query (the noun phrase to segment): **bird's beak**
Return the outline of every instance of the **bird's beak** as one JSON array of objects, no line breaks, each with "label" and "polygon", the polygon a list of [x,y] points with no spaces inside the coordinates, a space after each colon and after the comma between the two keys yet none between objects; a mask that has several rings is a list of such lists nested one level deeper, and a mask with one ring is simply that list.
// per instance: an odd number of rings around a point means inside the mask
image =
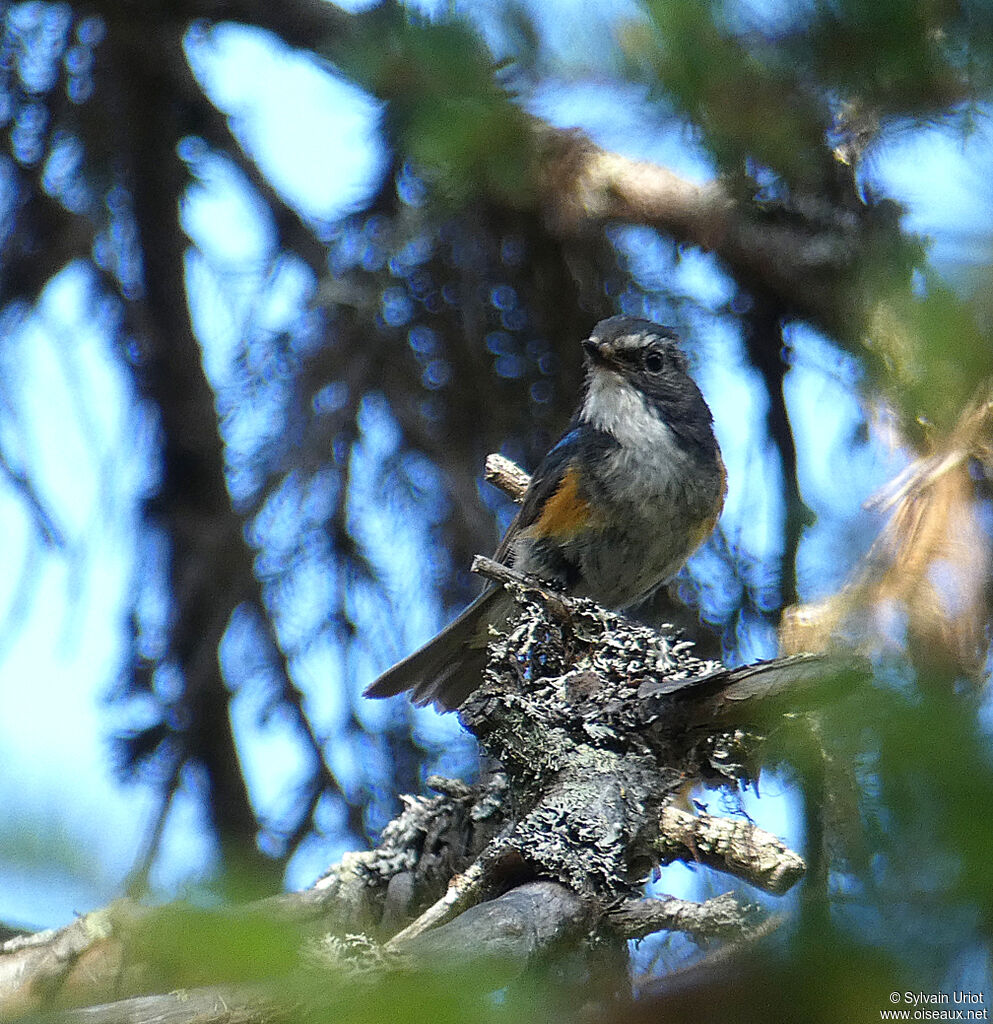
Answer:
[{"label": "bird's beak", "polygon": [[615,346],[609,342],[599,342],[591,338],[583,342],[583,348],[591,366],[616,369],[617,365]]}]

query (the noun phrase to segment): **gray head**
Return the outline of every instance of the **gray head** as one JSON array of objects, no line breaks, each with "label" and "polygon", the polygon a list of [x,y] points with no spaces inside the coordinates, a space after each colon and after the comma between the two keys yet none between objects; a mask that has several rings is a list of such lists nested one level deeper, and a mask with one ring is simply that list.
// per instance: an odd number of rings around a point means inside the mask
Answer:
[{"label": "gray head", "polygon": [[647,320],[625,316],[615,316],[599,322],[583,343],[587,369],[586,386],[581,416],[589,422],[617,422],[619,417],[630,420],[640,408],[647,414],[660,419],[686,443],[712,443],[712,416],[696,384],[689,375],[687,359],[678,346],[678,337],[673,329]]}]

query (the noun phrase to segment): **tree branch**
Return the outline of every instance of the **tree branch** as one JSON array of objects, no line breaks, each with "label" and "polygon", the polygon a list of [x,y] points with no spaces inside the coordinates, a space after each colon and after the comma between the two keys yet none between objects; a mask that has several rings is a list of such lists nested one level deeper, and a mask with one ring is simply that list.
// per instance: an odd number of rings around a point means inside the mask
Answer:
[{"label": "tree branch", "polygon": [[797,598],[796,559],[804,528],[814,522],[813,514],[803,501],[799,486],[796,444],[787,409],[784,387],[787,365],[783,355],[783,331],[785,311],[760,293],[752,296],[753,306],[743,318],[745,348],[753,366],[759,371],[767,396],[766,430],[779,456],[781,487],[784,505],[783,541],[780,568],[780,598],[778,606],[768,610],[777,628],[784,607],[795,605]]},{"label": "tree branch", "polygon": [[[685,641],[675,641],[584,600],[566,598],[487,559],[480,564],[507,583],[521,611],[492,642],[485,682],[459,710],[463,721],[503,770],[476,787],[434,778],[439,797],[407,797],[404,813],[387,826],[377,849],[349,854],[309,891],[272,898],[222,915],[224,930],[237,936],[239,924],[268,918],[324,933],[313,954],[335,970],[435,969],[438,956],[479,954],[503,984],[563,937],[607,929],[615,938],[663,927],[704,935],[751,934],[748,912],[723,900],[697,907],[668,901],[641,901],[643,881],[658,864],[681,858],[732,874],[767,892],[783,894],[803,875],[804,861],[777,838],[747,822],[689,815],[670,804],[694,777],[732,784],[754,775],[746,735],[719,718],[729,708],[757,708],[795,685],[809,684],[810,659],[729,671],[694,657]],[[53,991],[66,1003],[109,990],[140,996],[141,971],[121,969],[136,938],[153,934],[156,911],[125,904],[37,941],[14,940],[0,960],[0,1007],[35,1007]],[[265,992],[207,988],[188,998],[189,1018],[174,997],[95,1008],[92,1020],[142,1020],[159,1013],[170,1019],[241,1019],[268,998]],[[395,934],[384,946],[346,937],[361,932],[370,936]]]},{"label": "tree branch", "polygon": [[249,1024],[253,1022],[279,1022],[290,1015],[284,1003],[263,992],[229,986],[177,991],[158,995],[138,997],[74,1010],[64,1018],[82,1024],[194,1024]]},{"label": "tree branch", "polygon": [[734,199],[718,181],[698,186],[663,167],[603,150],[576,131],[555,130],[536,121],[536,133],[547,141],[548,157],[540,186],[551,223],[561,231],[579,233],[612,221],[651,225],[678,242],[693,244],[718,256],[741,287],[767,295],[788,314],[813,321],[841,338],[857,341],[856,330],[866,312],[852,283],[852,269],[883,231],[889,231],[892,246],[906,245],[895,224],[890,224],[867,205],[855,210],[824,205],[824,209],[797,204],[789,212]]},{"label": "tree branch", "polygon": [[502,971],[493,978],[494,988],[507,983],[521,974],[539,955],[571,933],[576,933],[593,920],[592,910],[575,892],[556,882],[540,881],[519,886],[495,899],[473,906],[445,925],[403,941],[399,945],[406,957],[422,964],[455,960],[464,963],[467,954],[474,960],[486,961],[491,970],[499,965]]},{"label": "tree branch", "polygon": [[277,866],[259,851],[255,841],[259,826],[241,769],[229,709],[230,693],[219,664],[219,646],[235,607],[250,598],[258,585],[242,519],[232,507],[225,480],[225,455],[217,421],[214,392],[205,375],[202,354],[190,319],[185,283],[186,239],[179,220],[180,206],[191,179],[176,149],[189,128],[177,98],[200,94],[183,52],[183,23],[152,14],[144,21],[126,17],[112,18],[108,26],[106,70],[101,81],[103,127],[121,155],[142,257],[140,298],[130,304],[129,316],[140,341],[140,357],[133,362],[138,389],[157,409],[162,429],[162,480],[157,493],[146,505],[146,515],[169,537],[169,583],[174,611],[165,658],[181,669],[184,687],[181,699],[189,725],[171,734],[180,762],[201,769],[206,782],[205,808],[218,834],[226,866],[249,869],[239,876],[275,888]]},{"label": "tree branch", "polygon": [[484,476],[486,480],[501,490],[515,502],[520,503],[530,483],[531,477],[511,460],[497,453],[492,453],[486,457]]},{"label": "tree branch", "polygon": [[755,908],[741,905],[730,892],[699,903],[668,896],[630,900],[607,913],[607,921],[627,939],[638,939],[663,930],[687,933],[699,940],[713,938],[745,938],[754,926]]},{"label": "tree branch", "polygon": [[728,872],[767,892],[780,895],[786,892],[804,875],[805,862],[776,837],[745,820],[718,818],[703,814],[693,815],[668,805],[661,814],[658,850],[664,863],[677,859],[695,861],[724,872]]},{"label": "tree branch", "polygon": [[[832,204],[795,197],[789,206],[737,200],[719,181],[697,185],[658,165],[601,149],[579,131],[554,128],[536,118],[530,118],[535,148],[540,156],[533,166],[539,207],[553,233],[574,237],[616,222],[650,225],[681,243],[688,243],[717,254],[741,286],[767,295],[790,315],[810,320],[836,335],[857,344],[866,309],[854,284],[859,258],[878,252],[884,234],[894,251],[909,244],[901,235],[895,217],[881,216],[876,208],[864,203]],[[394,15],[394,8],[351,14],[320,0],[296,0],[292,3],[267,7],[245,0],[215,0],[189,5],[188,17],[238,21],[271,31],[290,44],[334,56],[347,52],[357,39],[380,33],[387,22],[396,34],[397,46],[419,31]]]},{"label": "tree branch", "polygon": [[45,544],[51,547],[62,548],[66,547],[66,540],[54,517],[38,493],[33,483],[25,473],[11,465],[5,452],[0,449],[0,474],[8,480],[14,490],[18,493],[34,522],[37,530]]}]

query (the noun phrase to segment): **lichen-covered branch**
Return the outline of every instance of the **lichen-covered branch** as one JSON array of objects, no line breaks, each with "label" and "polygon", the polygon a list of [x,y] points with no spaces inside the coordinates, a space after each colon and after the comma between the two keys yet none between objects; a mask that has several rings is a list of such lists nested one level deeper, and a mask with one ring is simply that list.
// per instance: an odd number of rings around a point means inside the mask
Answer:
[{"label": "lichen-covered branch", "polygon": [[[688,642],[647,628],[487,560],[478,566],[509,589],[520,608],[504,635],[493,636],[483,685],[460,708],[460,718],[499,769],[472,788],[456,780],[428,779],[437,795],[406,797],[404,812],[387,826],[376,849],[348,854],[308,891],[276,897],[224,915],[226,931],[263,918],[288,926],[309,951],[309,969],[333,970],[338,985],[371,972],[432,969],[451,952],[493,963],[503,985],[560,942],[616,941],[662,929],[685,931],[698,937],[748,937],[757,926],[753,912],[726,897],[699,905],[643,897],[643,884],[657,866],[678,859],[713,867],[770,893],[783,894],[804,875],[804,861],[783,842],[746,821],[690,814],[672,805],[694,779],[732,787],[757,776],[762,746],[749,729],[762,721],[759,708],[774,709],[791,687],[809,696],[825,661],[793,658],[734,670],[697,658]],[[112,989],[124,1001],[92,1009],[92,1020],[102,1021],[274,1019],[264,992],[218,989],[204,976],[187,1004],[146,1000],[148,979],[122,967],[138,933],[146,935],[160,912],[123,903],[96,934],[87,919],[51,936],[9,942],[0,956],[0,1012],[85,1003]],[[86,976],[71,968],[86,956]]]},{"label": "lichen-covered branch", "polygon": [[231,1024],[250,1021],[277,1021],[288,1016],[298,1020],[302,1011],[325,1018],[340,994],[369,981],[371,970],[445,971],[470,961],[485,967],[488,986],[497,987],[511,982],[537,959],[589,926],[592,909],[568,888],[552,882],[535,882],[519,886],[497,898],[471,908],[451,922],[408,939],[388,952],[358,941],[329,940],[308,949],[308,972],[323,968],[328,976],[315,987],[306,973],[282,982],[277,992],[262,985],[214,986],[132,998],[76,1010],[66,1018],[84,1024]]},{"label": "lichen-covered branch", "polygon": [[719,818],[704,814],[692,815],[669,805],[661,814],[658,848],[664,862],[680,859],[695,861],[736,876],[765,891],[779,895],[789,890],[803,876],[805,869],[804,861],[775,836],[745,820]]},{"label": "lichen-covered branch", "polygon": [[607,914],[607,918],[611,926],[627,939],[638,939],[663,930],[684,932],[698,939],[746,937],[757,921],[755,906],[744,906],[729,892],[700,903],[667,896],[629,900]]},{"label": "lichen-covered branch", "polygon": [[[227,912],[226,925],[232,933],[259,919],[299,931],[301,936],[358,932],[388,935],[417,915],[444,892],[452,875],[469,867],[503,823],[505,780],[497,774],[478,788],[435,778],[427,780],[446,792],[436,796],[406,797],[404,811],[386,826],[375,849],[348,853],[309,889],[267,898]],[[147,983],[128,953],[157,927],[157,911],[124,899],[104,909],[79,918],[65,928],[10,939],[0,945],[0,1018],[5,1019],[51,1005],[73,1005],[141,992]]]}]

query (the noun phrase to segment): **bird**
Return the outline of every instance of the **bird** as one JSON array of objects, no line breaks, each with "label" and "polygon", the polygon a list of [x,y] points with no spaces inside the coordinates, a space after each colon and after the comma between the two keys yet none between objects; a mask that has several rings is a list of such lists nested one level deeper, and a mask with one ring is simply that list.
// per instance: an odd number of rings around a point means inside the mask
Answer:
[{"label": "bird", "polygon": [[[585,597],[619,612],[642,603],[675,575],[716,526],[727,492],[726,472],[714,430],[712,413],[691,375],[676,331],[648,320],[622,315],[600,321],[582,343],[585,373],[579,405],[562,437],[545,455],[530,480],[519,509],[494,553],[494,560],[539,579],[569,596]],[[363,692],[366,697],[386,698],[409,690],[415,705],[435,704],[439,711],[456,710],[481,683],[491,626],[499,628],[513,615],[514,601],[502,587],[491,585],[433,639],[382,674]]]}]

